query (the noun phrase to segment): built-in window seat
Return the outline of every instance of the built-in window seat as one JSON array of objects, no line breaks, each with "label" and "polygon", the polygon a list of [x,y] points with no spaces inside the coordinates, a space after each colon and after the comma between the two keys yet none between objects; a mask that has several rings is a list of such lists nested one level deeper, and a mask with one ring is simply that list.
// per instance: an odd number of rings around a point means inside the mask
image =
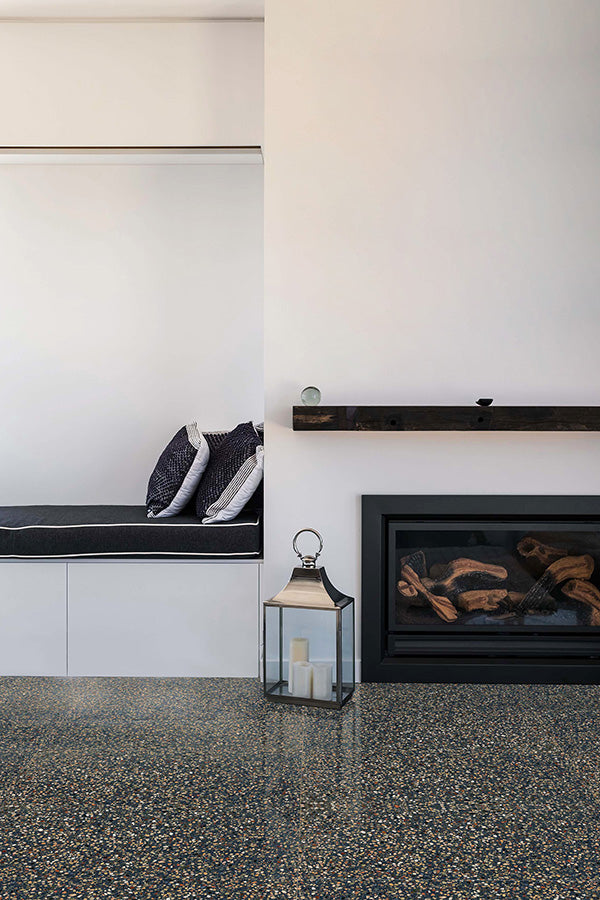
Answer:
[{"label": "built-in window seat", "polygon": [[22,506],[0,507],[0,558],[80,558],[99,557],[221,559],[259,558],[261,553],[261,524],[259,511],[243,512],[230,522],[205,525],[196,516],[182,514],[168,518],[147,518],[145,506]]},{"label": "built-in window seat", "polygon": [[259,590],[262,540],[261,511],[245,510],[231,522],[204,525],[196,517],[183,515],[162,519],[147,519],[144,506],[27,506],[0,508],[0,675],[192,676],[248,677],[258,675]]}]

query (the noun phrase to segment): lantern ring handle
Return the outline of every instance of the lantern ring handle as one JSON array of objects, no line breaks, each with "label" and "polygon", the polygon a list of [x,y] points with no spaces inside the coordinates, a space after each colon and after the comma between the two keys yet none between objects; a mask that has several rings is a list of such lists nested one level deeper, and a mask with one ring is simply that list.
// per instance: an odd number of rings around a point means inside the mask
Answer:
[{"label": "lantern ring handle", "polygon": [[[323,540],[321,535],[315,530],[311,528],[304,528],[297,532],[293,539],[293,548],[296,554],[302,561],[305,567],[314,567],[317,559],[320,555],[323,549]],[[304,533],[312,533],[319,539],[319,548],[314,556],[305,556],[298,550],[297,541],[298,537]]]}]

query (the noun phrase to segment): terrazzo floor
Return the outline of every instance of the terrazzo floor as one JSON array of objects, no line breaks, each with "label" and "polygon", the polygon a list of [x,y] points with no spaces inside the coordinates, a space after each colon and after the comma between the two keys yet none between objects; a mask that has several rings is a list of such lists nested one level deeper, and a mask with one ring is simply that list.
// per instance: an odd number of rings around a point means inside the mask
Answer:
[{"label": "terrazzo floor", "polygon": [[98,898],[166,900],[239,898],[243,900],[557,900],[600,899],[600,686],[363,685],[341,713],[266,704],[254,680],[0,678],[0,900],[94,900]]}]

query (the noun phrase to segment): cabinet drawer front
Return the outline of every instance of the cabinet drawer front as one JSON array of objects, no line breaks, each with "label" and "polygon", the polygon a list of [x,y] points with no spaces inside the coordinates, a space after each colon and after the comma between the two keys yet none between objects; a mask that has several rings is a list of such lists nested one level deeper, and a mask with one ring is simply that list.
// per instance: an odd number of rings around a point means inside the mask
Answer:
[{"label": "cabinet drawer front", "polygon": [[8,562],[0,565],[0,675],[61,676],[66,675],[66,567],[64,563]]},{"label": "cabinet drawer front", "polygon": [[70,675],[256,677],[258,668],[258,564],[136,563],[88,563],[69,563],[69,619],[68,638]]}]

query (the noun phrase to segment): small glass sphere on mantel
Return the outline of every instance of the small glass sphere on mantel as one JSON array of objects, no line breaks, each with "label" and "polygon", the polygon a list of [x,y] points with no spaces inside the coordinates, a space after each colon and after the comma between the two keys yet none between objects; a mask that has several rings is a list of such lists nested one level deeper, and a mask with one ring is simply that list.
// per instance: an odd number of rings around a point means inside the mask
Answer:
[{"label": "small glass sphere on mantel", "polygon": [[317,406],[321,400],[321,392],[316,386],[306,386],[301,393],[301,400],[304,406]]}]

